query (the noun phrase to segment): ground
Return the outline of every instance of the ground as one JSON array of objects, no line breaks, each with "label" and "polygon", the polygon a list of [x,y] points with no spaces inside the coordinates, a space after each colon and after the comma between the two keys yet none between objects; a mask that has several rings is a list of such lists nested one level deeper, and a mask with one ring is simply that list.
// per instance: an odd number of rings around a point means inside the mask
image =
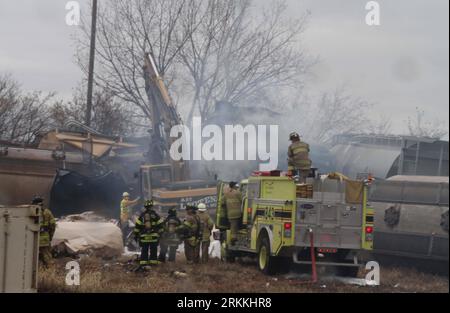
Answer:
[{"label": "ground", "polygon": [[65,286],[65,279],[67,272],[65,264],[73,259],[65,258],[54,260],[53,264],[47,269],[40,269],[39,276],[39,292],[141,292],[186,293],[215,292],[220,293],[237,292],[262,293],[267,292],[282,293],[335,292],[342,293],[417,292],[421,293],[436,292],[449,293],[449,287],[448,276],[441,276],[420,272],[416,269],[390,266],[381,268],[381,285],[374,287],[353,285],[337,281],[326,275],[319,283],[313,284],[308,283],[299,273],[291,273],[287,275],[271,276],[266,276],[259,272],[253,262],[249,261],[233,263],[224,263],[217,259],[213,259],[206,265],[187,265],[181,256],[176,263],[160,265],[144,273],[134,272],[135,266],[131,261],[124,257],[114,260],[103,260],[92,257],[86,257],[79,260],[81,272],[81,279],[80,286]]}]

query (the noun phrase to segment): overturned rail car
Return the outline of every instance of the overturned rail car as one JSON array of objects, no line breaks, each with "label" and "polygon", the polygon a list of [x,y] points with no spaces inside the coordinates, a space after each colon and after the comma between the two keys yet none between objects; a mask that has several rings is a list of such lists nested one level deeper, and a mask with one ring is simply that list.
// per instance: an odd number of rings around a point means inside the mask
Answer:
[{"label": "overturned rail car", "polygon": [[372,185],[369,197],[370,203],[375,210],[374,254],[387,255],[437,261],[449,261],[449,182],[448,177],[406,176],[394,176],[384,181],[377,181]]},{"label": "overturned rail car", "polygon": [[56,216],[79,213],[91,210],[113,217],[117,212],[117,204],[120,200],[122,192],[128,189],[122,175],[112,171],[101,163],[96,161],[100,157],[107,154],[115,147],[128,147],[132,145],[115,142],[106,138],[96,137],[86,134],[53,131],[44,135],[36,146],[23,147],[1,144],[0,149],[0,205],[21,205],[29,203],[34,195],[38,194],[44,196],[46,205],[50,206]]}]

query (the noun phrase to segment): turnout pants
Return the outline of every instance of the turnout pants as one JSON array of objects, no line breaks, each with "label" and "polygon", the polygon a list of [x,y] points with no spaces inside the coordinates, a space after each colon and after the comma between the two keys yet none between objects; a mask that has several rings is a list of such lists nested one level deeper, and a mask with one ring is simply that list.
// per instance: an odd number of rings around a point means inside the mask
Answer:
[{"label": "turnout pants", "polygon": [[188,264],[199,263],[200,255],[200,246],[201,245],[197,244],[194,246],[193,246],[187,241],[185,241],[184,244],[185,253],[186,259]]},{"label": "turnout pants", "polygon": [[148,243],[141,243],[141,250],[140,265],[147,265],[152,263],[152,261],[157,261],[157,256],[158,242],[152,242]]},{"label": "turnout pants", "polygon": [[128,225],[128,221],[125,222],[121,221],[120,223],[120,227],[122,232],[123,242],[124,246],[128,245],[127,244],[127,237],[129,234],[131,230]]},{"label": "turnout pants", "polygon": [[168,260],[170,262],[174,262],[176,258],[176,253],[178,246],[163,244],[161,244],[160,248],[159,261],[164,262],[166,261],[167,253],[168,251],[169,255]]},{"label": "turnout pants", "polygon": [[202,263],[207,263],[209,260],[209,251],[210,241],[202,241],[201,244],[201,257]]},{"label": "turnout pants", "polygon": [[43,246],[39,248],[39,259],[46,268],[50,263],[52,259],[51,248],[50,246]]},{"label": "turnout pants", "polygon": [[240,222],[240,218],[236,218],[238,219],[229,219],[230,226],[231,238],[232,241],[236,241],[238,237],[239,226]]}]

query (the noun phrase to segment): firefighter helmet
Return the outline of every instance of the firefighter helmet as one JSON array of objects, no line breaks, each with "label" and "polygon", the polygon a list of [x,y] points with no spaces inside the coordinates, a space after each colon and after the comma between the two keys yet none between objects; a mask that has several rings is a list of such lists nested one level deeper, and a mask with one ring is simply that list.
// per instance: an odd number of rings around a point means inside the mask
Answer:
[{"label": "firefighter helmet", "polygon": [[123,195],[123,197],[130,197],[130,194],[128,192],[124,192]]},{"label": "firefighter helmet", "polygon": [[33,205],[42,204],[44,201],[43,197],[38,195],[35,195],[32,200],[32,203]]},{"label": "firefighter helmet", "polygon": [[171,216],[176,216],[177,214],[177,209],[175,208],[170,208],[168,211],[168,215]]},{"label": "firefighter helmet", "polygon": [[296,140],[300,139],[300,135],[298,133],[294,132],[292,132],[289,136],[289,138],[292,142],[292,140]]},{"label": "firefighter helmet", "polygon": [[196,206],[192,205],[186,205],[186,211],[191,211],[189,210],[193,211],[196,211],[198,208]]},{"label": "firefighter helmet", "polygon": [[199,205],[198,203],[198,207],[197,205],[199,211],[201,212],[205,212],[207,209],[206,205],[204,203],[200,203]]},{"label": "firefighter helmet", "polygon": [[153,207],[154,205],[153,200],[146,200],[144,203],[144,208],[148,209]]},{"label": "firefighter helmet", "polygon": [[240,185],[236,182],[233,181],[229,183],[229,188],[234,189],[234,188],[238,188],[239,186]]}]

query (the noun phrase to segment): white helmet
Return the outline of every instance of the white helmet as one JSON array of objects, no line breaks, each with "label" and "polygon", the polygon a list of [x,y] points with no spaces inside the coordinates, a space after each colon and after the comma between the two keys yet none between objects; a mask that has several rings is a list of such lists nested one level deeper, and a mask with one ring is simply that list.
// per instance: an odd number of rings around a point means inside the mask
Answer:
[{"label": "white helmet", "polygon": [[198,203],[198,207],[197,205],[199,211],[201,212],[205,212],[207,209],[205,204],[204,203],[200,203],[199,205]]},{"label": "white helmet", "polygon": [[128,192],[124,192],[123,195],[123,197],[130,197],[130,194]]}]

